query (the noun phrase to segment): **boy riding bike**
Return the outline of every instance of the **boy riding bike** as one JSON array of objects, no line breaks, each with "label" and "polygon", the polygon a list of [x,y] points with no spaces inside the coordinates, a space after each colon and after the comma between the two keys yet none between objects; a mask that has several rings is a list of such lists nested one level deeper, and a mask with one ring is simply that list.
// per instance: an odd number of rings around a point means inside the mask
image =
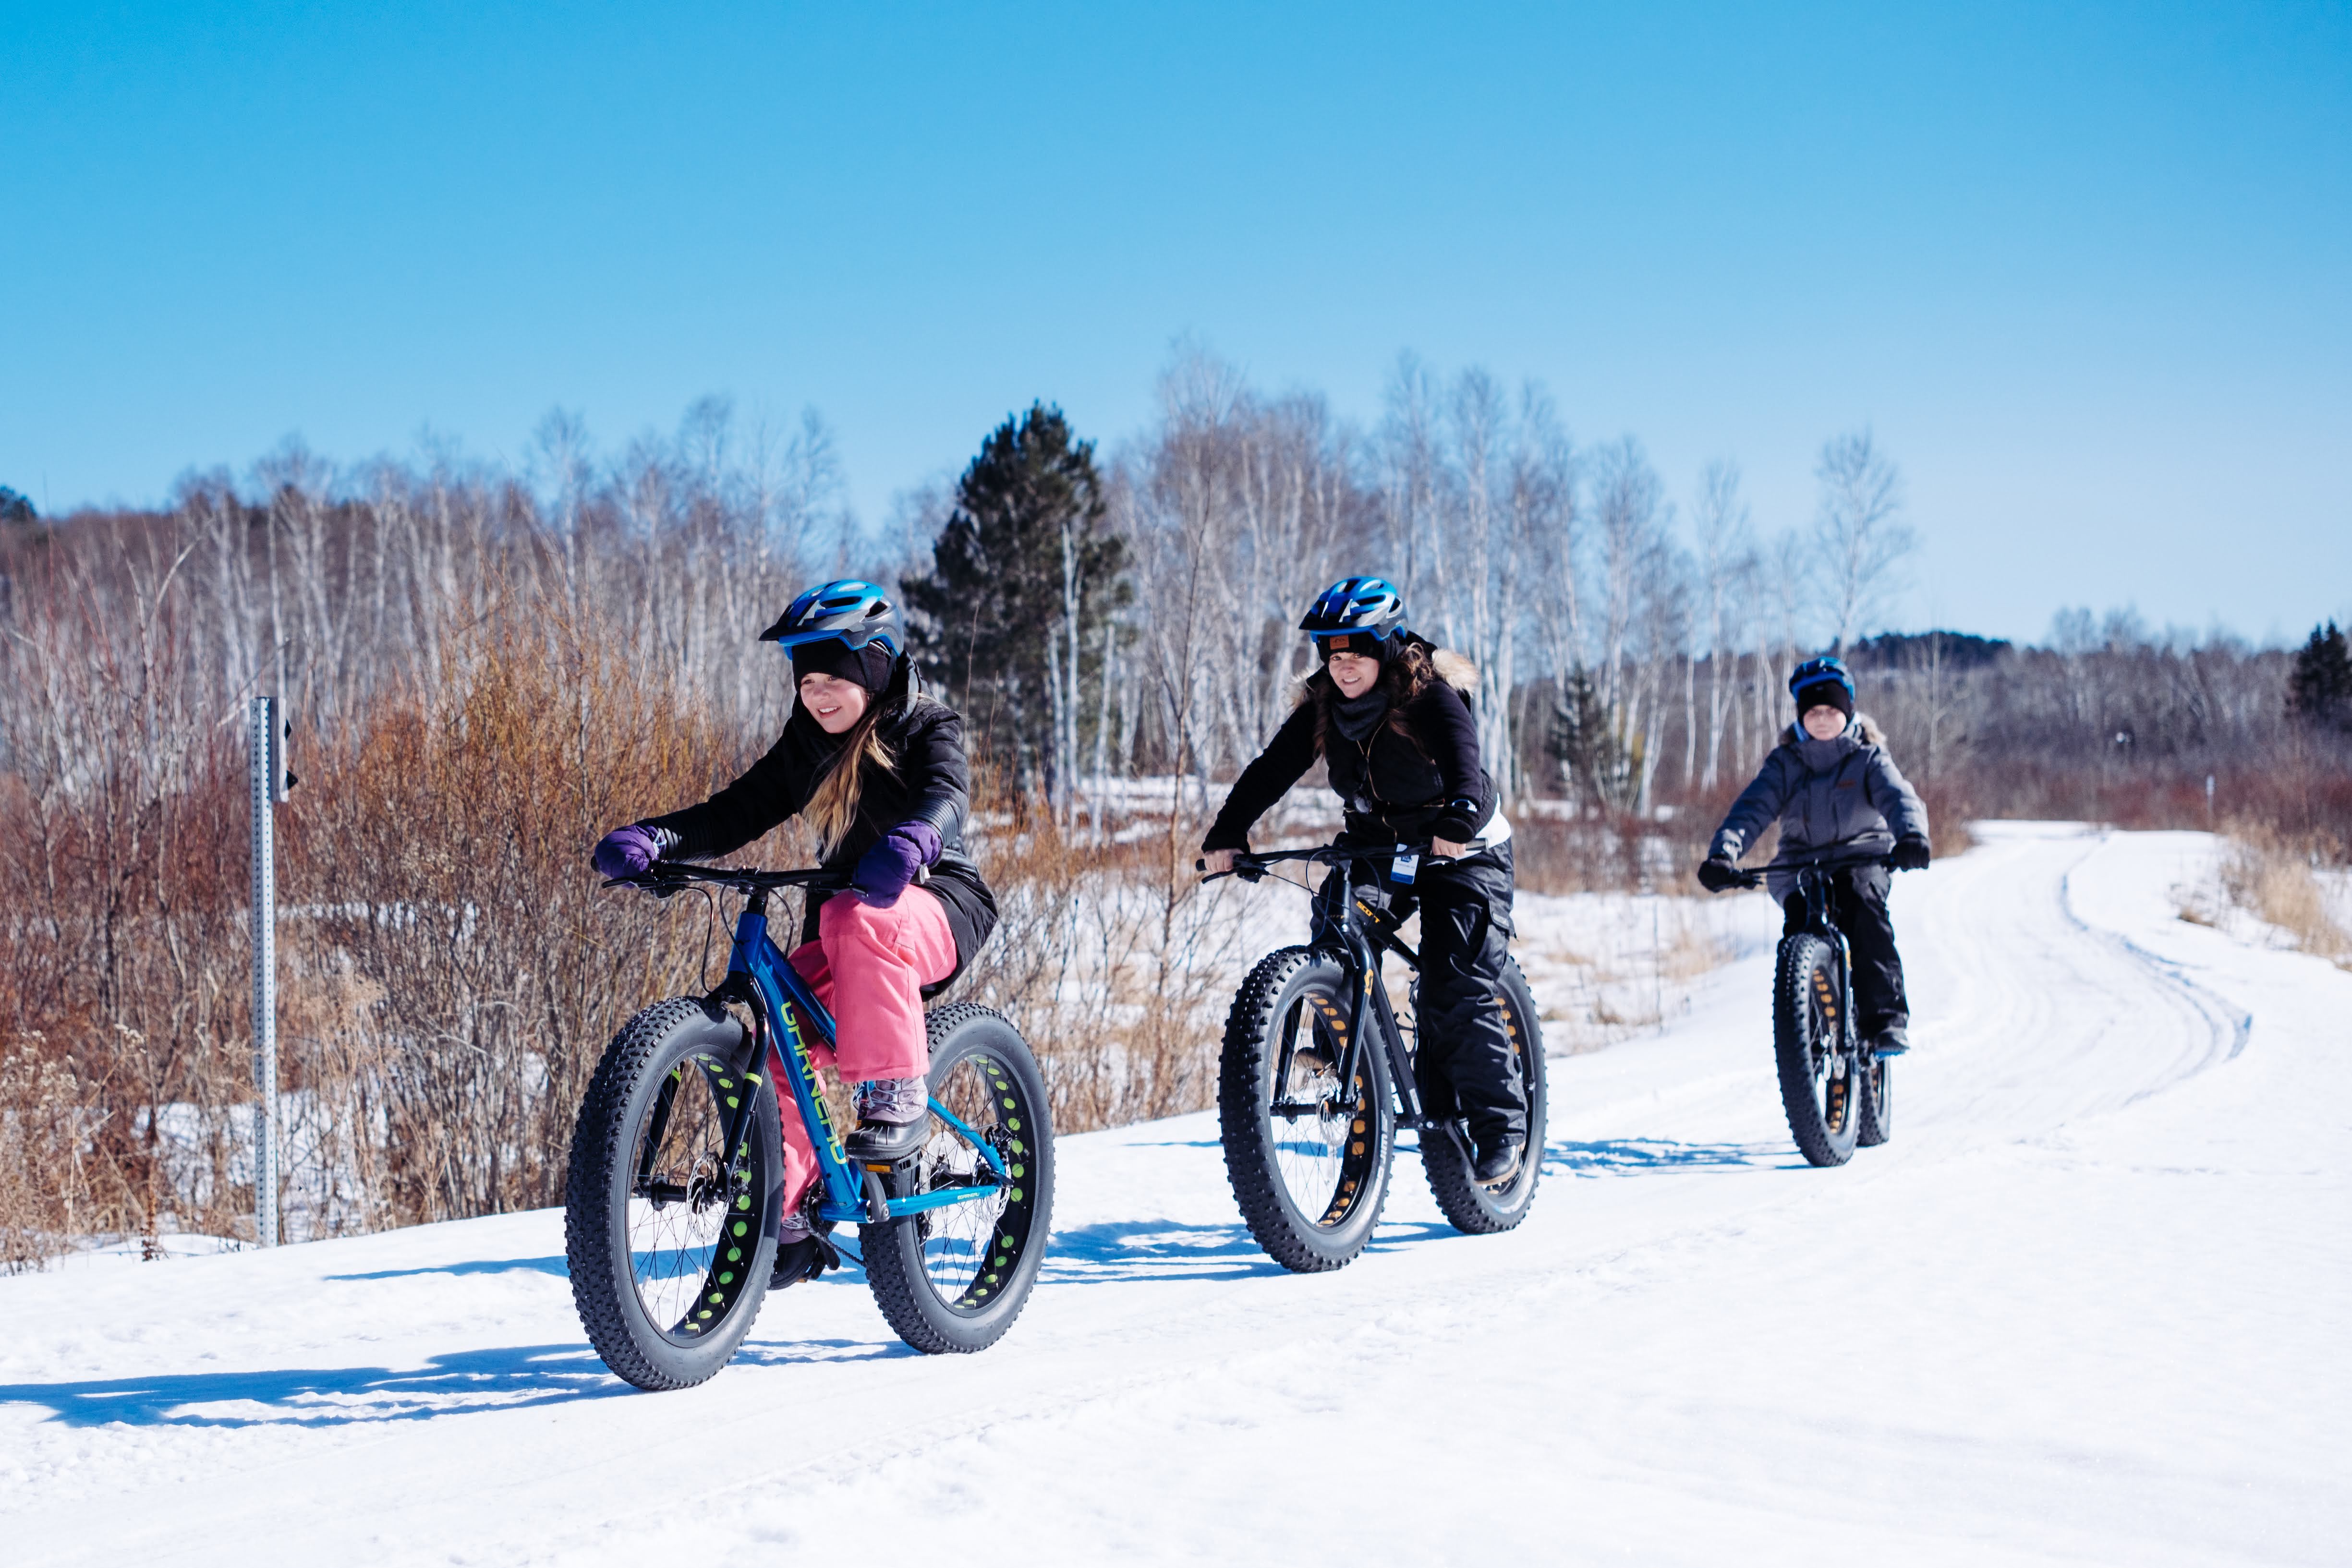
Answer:
[{"label": "boy riding bike", "polygon": [[[1305,680],[1299,703],[1260,755],[1243,770],[1202,843],[1203,865],[1212,873],[1230,873],[1253,825],[1322,756],[1331,787],[1345,803],[1344,845],[1428,845],[1429,860],[1406,892],[1391,886],[1388,896],[1400,916],[1418,902],[1423,932],[1416,1073],[1423,1099],[1440,1117],[1458,1113],[1469,1124],[1475,1179],[1485,1185],[1507,1181],[1517,1173],[1527,1142],[1527,1107],[1508,1026],[1497,999],[1512,927],[1513,875],[1507,822],[1480,758],[1475,722],[1455,681],[1475,678],[1466,663],[1406,631],[1402,594],[1385,580],[1360,576],[1337,582],[1316,600],[1299,627],[1312,638],[1324,664]],[[1358,863],[1370,894],[1391,880],[1381,866]]]},{"label": "boy riding bike", "polygon": [[[1791,674],[1789,685],[1800,716],[1729,810],[1696,875],[1711,893],[1739,885],[1737,860],[1777,816],[1780,828],[1780,860],[1840,850],[1884,853],[1886,859],[1839,870],[1832,888],[1835,920],[1853,949],[1855,1009],[1863,1037],[1884,1057],[1907,1051],[1907,1009],[1902,967],[1887,907],[1890,870],[1923,870],[1930,862],[1929,827],[1925,805],[1885,751],[1882,734],[1868,716],[1855,713],[1853,683],[1843,664],[1833,656],[1804,660]],[[1786,909],[1788,931],[1798,931],[1803,918],[1790,871],[1773,871],[1767,890]]]},{"label": "boy riding bike", "polygon": [[[799,814],[817,830],[823,865],[848,873],[851,886],[840,894],[811,893],[801,945],[788,957],[835,1018],[839,1040],[828,1057],[855,1092],[859,1125],[845,1143],[852,1158],[888,1164],[922,1147],[929,1121],[925,1076],[929,1067],[923,1000],[949,985],[986,942],[998,916],[992,894],[961,846],[971,777],[958,713],[916,691],[896,612],[872,583],[843,579],[804,591],[761,637],[790,652],[799,699],[778,741],[740,777],[705,802],[613,831],[594,847],[593,868],[611,878],[641,873],[656,861],[716,859]],[[782,1082],[785,1183],[772,1291],[817,1276],[836,1260],[803,1209],[818,1166]]]}]

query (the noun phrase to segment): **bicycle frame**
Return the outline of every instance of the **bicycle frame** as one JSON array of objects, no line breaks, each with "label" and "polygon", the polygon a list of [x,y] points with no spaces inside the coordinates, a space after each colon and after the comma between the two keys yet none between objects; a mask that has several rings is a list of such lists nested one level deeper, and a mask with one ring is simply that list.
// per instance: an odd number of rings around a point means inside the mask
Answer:
[{"label": "bicycle frame", "polygon": [[[849,1158],[823,1097],[809,1040],[800,1020],[808,1019],[820,1041],[829,1046],[835,1040],[835,1020],[770,936],[764,886],[750,885],[737,921],[728,976],[707,999],[713,1002],[741,1001],[754,1018],[752,1061],[788,1082],[818,1166],[823,1195],[817,1210],[820,1220],[881,1224],[891,1218],[982,1199],[999,1191],[1009,1180],[1002,1155],[989,1141],[931,1096],[929,1111],[963,1136],[975,1148],[992,1180],[908,1197],[888,1197],[881,1178],[888,1167],[871,1164],[859,1170]],[[740,1152],[754,1103],[749,1094],[732,1106],[724,1147]],[[761,1087],[763,1074],[746,1063],[741,1073],[756,1092]]]},{"label": "bicycle frame", "polygon": [[[1362,1064],[1368,1012],[1388,1060],[1398,1126],[1422,1130],[1430,1124],[1419,1098],[1412,1055],[1405,1050],[1402,1032],[1381,979],[1382,954],[1392,951],[1418,973],[1420,956],[1395,935],[1402,923],[1390,909],[1358,895],[1343,867],[1351,861],[1391,859],[1413,851],[1401,845],[1394,849],[1349,851],[1331,848],[1247,856],[1248,870],[1261,875],[1269,865],[1284,860],[1308,860],[1328,865],[1339,882],[1335,890],[1329,881],[1310,894],[1319,904],[1326,899],[1339,906],[1335,918],[1318,910],[1316,941],[1336,938],[1354,982],[1349,1016],[1344,1024],[1327,1018],[1324,1024],[1342,1034],[1338,1082],[1350,1086]],[[1288,1121],[1323,1112],[1320,1103],[1277,1100],[1268,1110]],[[1278,1082],[1286,1082],[1297,1040],[1286,1040],[1277,1066]]]},{"label": "bicycle frame", "polygon": [[1854,1020],[1850,946],[1832,912],[1828,881],[1833,870],[1843,868],[1811,864],[1799,871],[1796,892],[1805,900],[1805,926],[1811,933],[1832,944],[1838,961],[1840,1026],[1839,1050],[1851,1059],[1858,1053],[1858,1040]]}]

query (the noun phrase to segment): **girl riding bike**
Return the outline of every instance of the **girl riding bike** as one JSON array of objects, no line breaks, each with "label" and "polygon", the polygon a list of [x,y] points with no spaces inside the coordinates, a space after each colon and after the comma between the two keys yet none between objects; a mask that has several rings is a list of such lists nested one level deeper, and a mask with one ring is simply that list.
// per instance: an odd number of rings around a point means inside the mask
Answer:
[{"label": "girl riding bike", "polygon": [[[970,771],[958,713],[918,692],[896,612],[873,583],[842,579],[802,593],[759,640],[778,643],[791,654],[799,699],[778,741],[740,777],[705,802],[613,831],[596,845],[592,862],[606,877],[638,873],[657,860],[709,860],[742,847],[794,815],[805,815],[820,838],[822,864],[850,875],[846,894],[811,893],[802,939],[789,959],[836,1019],[837,1046],[814,1052],[854,1085],[860,1124],[845,1143],[852,1159],[887,1164],[907,1158],[922,1146],[928,1130],[925,998],[947,988],[984,944],[997,921],[994,899],[961,841],[969,808]],[[785,1148],[782,1223],[771,1291],[815,1277],[838,1260],[803,1207],[817,1176],[816,1157],[781,1081]]]},{"label": "girl riding bike", "polygon": [[[1465,1119],[1473,1143],[1473,1174],[1482,1185],[1507,1181],[1516,1174],[1527,1144],[1527,1106],[1507,1022],[1499,1003],[1514,890],[1507,821],[1497,812],[1496,791],[1481,763],[1475,723],[1463,695],[1475,676],[1464,660],[1406,631],[1402,594],[1384,579],[1345,578],[1320,594],[1301,622],[1325,663],[1305,681],[1298,706],[1234,783],[1202,848],[1207,872],[1230,872],[1235,851],[1246,852],[1248,830],[1321,756],[1346,811],[1341,844],[1427,846],[1430,858],[1408,890],[1388,894],[1400,916],[1419,903],[1423,936],[1416,1077],[1432,1115]],[[1366,894],[1414,875],[1408,867],[1358,863]]]}]

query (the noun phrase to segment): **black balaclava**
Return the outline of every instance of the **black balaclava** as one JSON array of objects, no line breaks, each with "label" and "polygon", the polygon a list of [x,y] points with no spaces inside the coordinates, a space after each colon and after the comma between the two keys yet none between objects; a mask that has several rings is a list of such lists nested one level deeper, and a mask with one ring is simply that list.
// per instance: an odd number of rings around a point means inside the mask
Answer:
[{"label": "black balaclava", "polygon": [[[1329,709],[1331,722],[1343,737],[1360,746],[1368,741],[1386,716],[1391,704],[1383,678],[1378,680],[1360,696],[1351,699],[1342,696],[1334,684]],[[1318,637],[1318,649],[1327,663],[1333,653],[1348,652],[1369,656],[1384,664],[1389,651],[1386,640],[1360,634]]]},{"label": "black balaclava", "polygon": [[1796,695],[1796,704],[1800,721],[1805,713],[1816,706],[1828,706],[1838,709],[1851,721],[1854,713],[1853,699],[1843,682],[1832,678],[1812,683],[1800,689]]},{"label": "black balaclava", "polygon": [[1385,690],[1377,684],[1360,696],[1351,700],[1335,695],[1329,709],[1332,723],[1347,739],[1363,745],[1376,731],[1389,712],[1390,699]]},{"label": "black balaclava", "polygon": [[877,641],[855,651],[838,638],[829,638],[823,641],[797,645],[791,650],[795,683],[810,674],[823,674],[851,681],[878,696],[888,685],[894,658],[890,652]]}]

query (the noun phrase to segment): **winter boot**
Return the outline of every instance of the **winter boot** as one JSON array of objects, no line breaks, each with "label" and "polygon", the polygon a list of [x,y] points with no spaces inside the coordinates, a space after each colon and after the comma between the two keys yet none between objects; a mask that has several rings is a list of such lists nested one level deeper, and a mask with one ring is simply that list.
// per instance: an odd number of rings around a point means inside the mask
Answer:
[{"label": "winter boot", "polygon": [[1482,1186],[1497,1186],[1513,1179],[1518,1172],[1525,1141],[1517,1135],[1505,1133],[1479,1139],[1475,1145],[1472,1168],[1473,1178]]},{"label": "winter boot", "polygon": [[1885,1027],[1878,1031],[1874,1041],[1875,1055],[1881,1058],[1889,1058],[1904,1054],[1909,1049],[1906,1025],[1895,1024]]},{"label": "winter boot", "polygon": [[841,1267],[841,1255],[828,1237],[820,1231],[792,1226],[781,1231],[768,1289],[772,1292],[805,1281],[814,1281],[829,1270]]},{"label": "winter boot", "polygon": [[921,1148],[929,1134],[927,1080],[918,1077],[872,1080],[857,1084],[856,1095],[859,1124],[845,1142],[850,1158],[863,1163],[893,1164],[910,1157]]}]

